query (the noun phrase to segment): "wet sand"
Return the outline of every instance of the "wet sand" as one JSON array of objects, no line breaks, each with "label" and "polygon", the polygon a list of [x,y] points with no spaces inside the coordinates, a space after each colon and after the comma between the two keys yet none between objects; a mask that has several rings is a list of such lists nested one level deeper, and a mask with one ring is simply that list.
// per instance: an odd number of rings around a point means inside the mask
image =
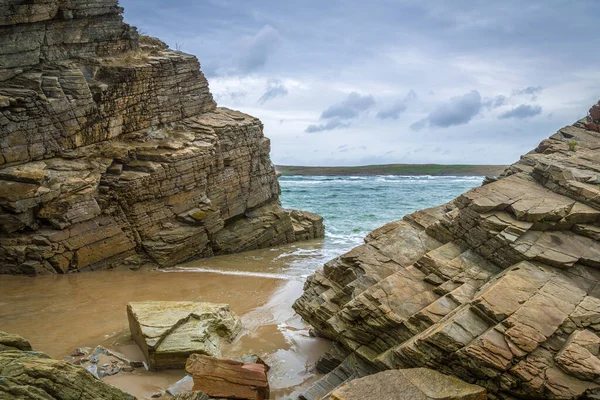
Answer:
[{"label": "wet sand", "polygon": [[[17,333],[30,340],[34,348],[58,359],[68,356],[78,347],[94,347],[100,344],[125,354],[134,359],[141,359],[141,354],[129,337],[126,304],[131,301],[155,300],[204,301],[230,304],[232,310],[242,318],[244,330],[240,338],[224,351],[224,355],[233,357],[252,352],[264,358],[272,367],[269,376],[273,398],[279,398],[314,379],[313,365],[316,360],[330,345],[326,340],[308,337],[308,328],[292,310],[290,305],[302,292],[303,278],[292,266],[302,264],[303,250],[295,245],[268,250],[263,250],[191,262],[170,270],[142,269],[138,271],[114,270],[55,276],[26,277],[0,276],[0,330]],[[148,398],[156,391],[165,389],[186,375],[183,369],[159,372],[139,372],[106,377],[106,381],[141,398]],[[304,247],[319,246],[318,241]]]}]

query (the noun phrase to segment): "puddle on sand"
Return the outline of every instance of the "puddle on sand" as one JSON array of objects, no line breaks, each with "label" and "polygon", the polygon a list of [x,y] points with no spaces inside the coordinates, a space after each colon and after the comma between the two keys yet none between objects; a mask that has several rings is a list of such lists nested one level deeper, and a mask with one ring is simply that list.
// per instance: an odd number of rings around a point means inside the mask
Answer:
[{"label": "puddle on sand", "polygon": [[[101,344],[134,359],[139,359],[139,350],[130,339],[125,305],[131,301],[158,300],[187,301],[204,301],[230,304],[232,311],[242,318],[244,327],[243,335],[224,351],[224,356],[232,357],[254,352],[270,363],[271,398],[281,398],[316,378],[312,368],[315,361],[329,346],[329,341],[310,337],[306,326],[290,307],[293,302],[302,292],[303,276],[310,272],[304,264],[303,257],[311,257],[298,250],[298,246],[293,245],[269,250],[262,250],[195,261],[183,265],[169,273],[159,270],[116,270],[54,276],[26,277],[0,276],[0,330],[16,333],[29,339],[34,348],[58,359],[65,357],[78,347],[94,347]],[[149,372],[136,370],[136,372],[105,377],[106,381],[143,399],[148,398],[157,391],[165,389],[186,375],[183,370]]]}]

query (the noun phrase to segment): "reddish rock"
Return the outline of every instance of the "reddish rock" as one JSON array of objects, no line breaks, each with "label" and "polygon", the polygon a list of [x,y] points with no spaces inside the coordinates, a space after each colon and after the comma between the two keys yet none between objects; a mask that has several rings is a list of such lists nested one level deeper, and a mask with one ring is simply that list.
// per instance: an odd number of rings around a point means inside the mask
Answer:
[{"label": "reddish rock", "polygon": [[593,131],[600,132],[600,125],[597,124],[592,122],[589,122],[585,124],[586,129],[592,130]]},{"label": "reddish rock", "polygon": [[226,398],[259,400],[268,399],[270,391],[266,372],[267,368],[264,364],[258,363],[247,363],[226,359],[196,354],[192,354],[188,359],[186,365],[186,371],[193,376],[194,384],[193,391],[201,391],[207,394],[211,397]]},{"label": "reddish rock", "polygon": [[589,111],[591,118],[595,120],[600,120],[600,106],[599,104],[595,104]]}]

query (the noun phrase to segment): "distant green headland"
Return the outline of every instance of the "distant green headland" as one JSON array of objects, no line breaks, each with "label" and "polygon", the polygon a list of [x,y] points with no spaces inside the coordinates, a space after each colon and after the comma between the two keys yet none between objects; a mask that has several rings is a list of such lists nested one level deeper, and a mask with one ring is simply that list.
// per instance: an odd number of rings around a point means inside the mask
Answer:
[{"label": "distant green headland", "polygon": [[394,175],[421,175],[454,176],[480,176],[498,175],[507,167],[503,165],[462,165],[458,164],[454,165],[432,164],[387,164],[383,165],[351,166],[327,167],[289,166],[276,165],[276,170],[283,175],[303,175],[326,176],[339,175],[343,176]]}]

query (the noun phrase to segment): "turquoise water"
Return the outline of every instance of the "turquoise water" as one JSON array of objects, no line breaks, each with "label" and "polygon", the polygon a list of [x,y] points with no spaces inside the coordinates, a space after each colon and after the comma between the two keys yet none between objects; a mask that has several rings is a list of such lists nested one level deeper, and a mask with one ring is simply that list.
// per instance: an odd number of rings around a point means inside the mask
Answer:
[{"label": "turquoise water", "polygon": [[282,188],[281,200],[284,207],[312,211],[324,217],[326,232],[322,247],[314,249],[305,249],[300,243],[297,256],[304,252],[305,257],[300,257],[297,272],[303,271],[302,275],[321,266],[325,262],[341,254],[362,243],[365,235],[388,222],[400,219],[404,216],[420,209],[436,206],[448,202],[462,193],[481,184],[483,176],[458,177],[454,176],[372,176],[368,177],[348,176],[283,176],[278,179]]}]

